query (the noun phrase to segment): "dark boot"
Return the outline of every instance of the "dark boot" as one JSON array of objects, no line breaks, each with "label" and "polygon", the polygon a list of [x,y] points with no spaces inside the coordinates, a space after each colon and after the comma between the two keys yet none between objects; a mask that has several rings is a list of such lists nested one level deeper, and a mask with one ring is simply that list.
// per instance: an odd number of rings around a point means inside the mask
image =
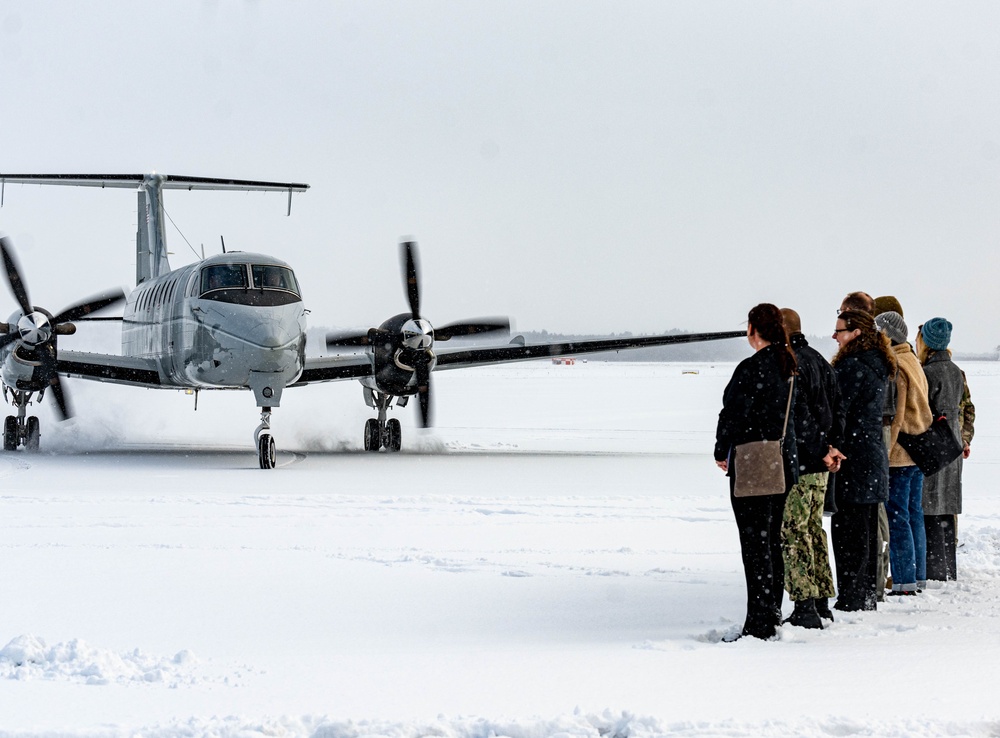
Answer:
[{"label": "dark boot", "polygon": [[784,622],[794,626],[812,629],[823,629],[822,622],[818,613],[813,599],[806,599],[794,603],[794,609],[791,615]]},{"label": "dark boot", "polygon": [[925,516],[925,526],[927,545],[926,561],[927,565],[927,579],[938,581],[947,581],[956,579],[955,532],[954,521],[956,516],[950,515],[937,515],[933,516]]},{"label": "dark boot", "polygon": [[818,598],[814,599],[814,604],[818,615],[822,619],[833,621],[834,617],[830,608],[827,598]]}]

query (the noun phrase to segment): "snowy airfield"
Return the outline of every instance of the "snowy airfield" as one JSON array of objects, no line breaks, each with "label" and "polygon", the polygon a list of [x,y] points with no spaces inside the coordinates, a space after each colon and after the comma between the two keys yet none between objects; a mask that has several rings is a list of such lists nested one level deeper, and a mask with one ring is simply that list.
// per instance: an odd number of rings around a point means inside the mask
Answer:
[{"label": "snowy airfield", "polygon": [[1000,500],[996,480],[1000,462],[1000,363],[964,363],[979,416],[972,456],[965,468],[965,514],[960,517],[959,581],[881,605],[876,613],[842,614],[823,632],[784,627],[777,642],[720,642],[743,623],[745,591],[726,481],[711,460],[715,421],[733,364],[533,363],[435,373],[436,429],[417,432],[414,407],[394,411],[404,424],[402,454],[360,451],[366,409],[356,381],[288,391],[274,417],[279,469],[259,471],[251,443],[258,416],[249,393],[201,393],[198,411],[184,394],[68,381],[78,418],[58,426],[42,406],[42,454],[0,454],[0,736],[445,736],[459,738],[575,736],[1000,736]]}]

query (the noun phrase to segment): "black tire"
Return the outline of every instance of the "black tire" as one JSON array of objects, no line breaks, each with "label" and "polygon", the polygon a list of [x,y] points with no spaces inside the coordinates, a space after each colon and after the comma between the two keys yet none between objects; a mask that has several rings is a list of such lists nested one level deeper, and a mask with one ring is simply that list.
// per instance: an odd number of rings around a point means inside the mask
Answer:
[{"label": "black tire", "polygon": [[40,442],[40,426],[39,419],[34,416],[29,416],[26,422],[26,431],[25,450],[33,452],[38,451]]},{"label": "black tire", "polygon": [[401,429],[400,420],[393,418],[387,421],[386,431],[387,439],[386,447],[388,451],[397,452],[401,449]]},{"label": "black tire", "polygon": [[4,451],[13,451],[17,449],[18,443],[18,437],[17,418],[13,416],[7,416],[5,420],[4,429]]},{"label": "black tire", "polygon": [[260,435],[258,443],[258,452],[260,469],[271,469],[275,467],[276,457],[276,446],[273,437],[269,434],[265,433]]},{"label": "black tire", "polygon": [[381,447],[381,430],[377,419],[371,418],[365,422],[364,437],[364,447],[366,451],[377,452]]}]

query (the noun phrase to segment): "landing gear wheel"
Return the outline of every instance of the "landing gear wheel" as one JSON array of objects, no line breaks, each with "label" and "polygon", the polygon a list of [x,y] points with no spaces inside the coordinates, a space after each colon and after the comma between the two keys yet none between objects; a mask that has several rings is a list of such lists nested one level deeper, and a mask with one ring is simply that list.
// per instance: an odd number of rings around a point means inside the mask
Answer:
[{"label": "landing gear wheel", "polygon": [[25,446],[26,450],[31,452],[38,451],[40,439],[40,426],[38,418],[34,416],[29,416],[26,422],[26,435]]},{"label": "landing gear wheel", "polygon": [[5,420],[4,429],[4,451],[15,451],[18,445],[18,429],[17,418],[14,416],[7,416]]},{"label": "landing gear wheel", "polygon": [[275,467],[276,457],[276,446],[273,438],[269,433],[264,433],[259,436],[258,447],[259,464],[261,469],[271,469]]},{"label": "landing gear wheel", "polygon": [[387,450],[395,453],[401,449],[401,428],[400,421],[395,418],[390,418],[386,424],[384,444]]},{"label": "landing gear wheel", "polygon": [[364,436],[364,447],[366,451],[374,452],[379,450],[382,444],[381,431],[377,420],[373,418],[369,418],[365,423]]}]

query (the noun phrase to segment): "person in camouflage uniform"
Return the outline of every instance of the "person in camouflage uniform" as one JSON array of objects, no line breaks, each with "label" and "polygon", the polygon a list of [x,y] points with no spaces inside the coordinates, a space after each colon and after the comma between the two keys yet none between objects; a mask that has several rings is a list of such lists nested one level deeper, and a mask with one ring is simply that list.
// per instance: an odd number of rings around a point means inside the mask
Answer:
[{"label": "person in camouflage uniform", "polygon": [[794,310],[786,308],[781,311],[791,347],[798,362],[798,389],[795,395],[794,423],[800,474],[798,482],[791,488],[785,505],[781,531],[783,561],[785,569],[785,587],[795,607],[787,623],[808,628],[822,628],[822,618],[834,619],[827,600],[836,594],[829,558],[827,538],[823,526],[823,512],[829,470],[834,464],[830,451],[835,423],[839,422],[840,393],[833,369],[823,356],[810,346],[801,331],[800,318]]},{"label": "person in camouflage uniform", "polygon": [[827,600],[836,593],[829,557],[827,537],[822,525],[823,507],[829,474],[822,472],[802,475],[790,492],[786,503],[782,531],[786,589],[791,600],[796,603],[807,600],[823,600],[822,604],[816,605],[817,615],[824,614],[832,621],[833,616],[829,609]]},{"label": "person in camouflage uniform", "polygon": [[963,445],[963,459],[968,459],[971,452],[970,444],[974,436],[975,407],[971,399],[971,395],[965,373],[962,370],[963,388],[963,394],[959,406],[959,410],[961,417],[961,438]]}]

